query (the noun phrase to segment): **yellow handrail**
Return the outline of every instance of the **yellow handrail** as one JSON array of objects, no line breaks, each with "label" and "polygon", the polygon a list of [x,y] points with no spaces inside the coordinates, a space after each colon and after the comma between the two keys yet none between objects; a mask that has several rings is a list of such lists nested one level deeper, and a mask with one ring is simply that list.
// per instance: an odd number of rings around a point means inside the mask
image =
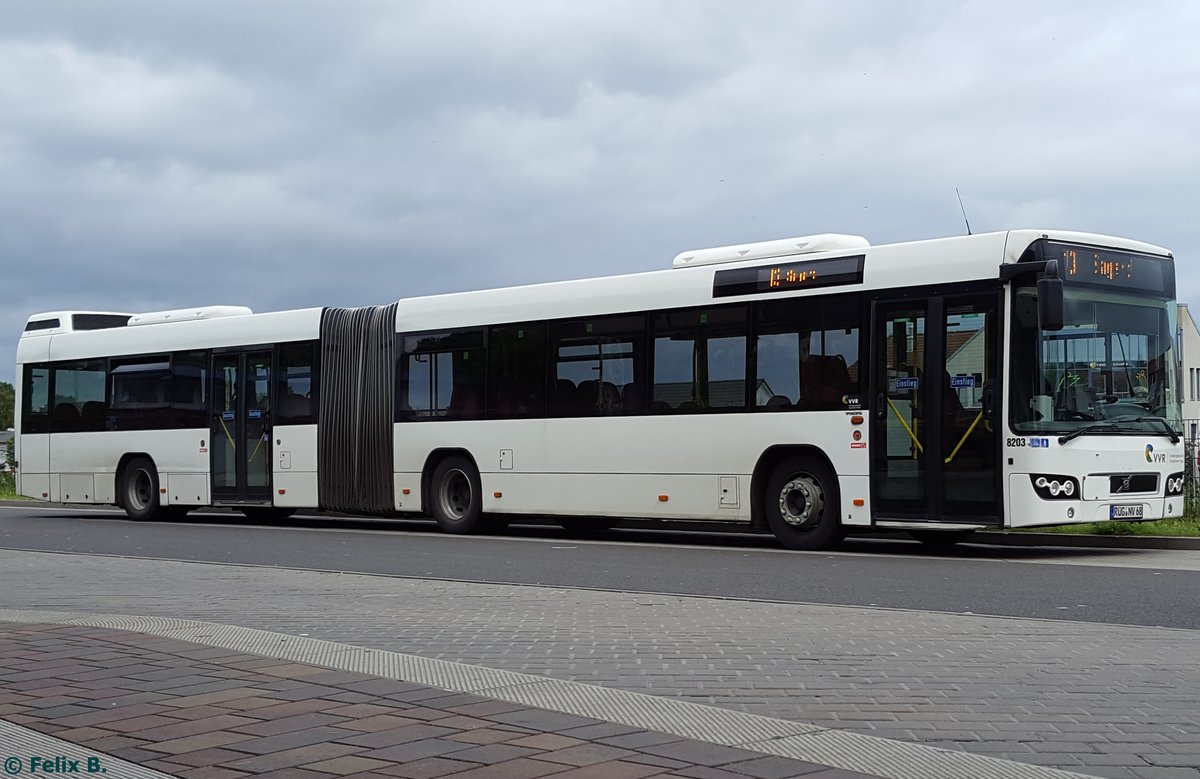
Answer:
[{"label": "yellow handrail", "polygon": [[886,398],[888,404],[905,430],[913,441],[918,451],[923,453],[923,447],[921,443],[917,438],[914,432],[897,409],[890,398]]},{"label": "yellow handrail", "polygon": [[948,457],[946,457],[944,462],[948,464],[951,462],[980,421],[983,416],[983,412],[981,410]]},{"label": "yellow handrail", "polygon": [[231,434],[226,425],[223,414],[221,414],[220,417],[221,425],[225,433],[226,437],[230,444],[233,450],[236,451],[236,443],[234,438]]}]

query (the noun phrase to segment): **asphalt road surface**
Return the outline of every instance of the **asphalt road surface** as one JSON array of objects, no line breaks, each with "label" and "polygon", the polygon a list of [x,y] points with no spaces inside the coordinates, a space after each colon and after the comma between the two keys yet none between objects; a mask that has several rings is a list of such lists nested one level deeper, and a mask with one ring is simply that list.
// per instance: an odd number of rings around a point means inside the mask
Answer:
[{"label": "asphalt road surface", "polygon": [[1200,628],[1200,551],[1038,548],[967,544],[939,554],[902,540],[852,539],[836,552],[793,552],[779,549],[768,535],[619,529],[582,538],[548,526],[515,526],[502,536],[448,536],[428,522],[298,517],[268,528],[227,513],[195,513],[182,522],[136,523],[114,510],[0,505],[0,548],[238,564],[478,582],[543,585],[802,603],[846,605],[1192,629]]}]

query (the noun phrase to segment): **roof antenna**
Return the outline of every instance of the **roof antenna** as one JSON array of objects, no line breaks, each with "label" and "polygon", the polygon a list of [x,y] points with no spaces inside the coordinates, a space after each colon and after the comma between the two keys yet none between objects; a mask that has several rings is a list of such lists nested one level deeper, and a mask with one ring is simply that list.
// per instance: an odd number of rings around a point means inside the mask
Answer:
[{"label": "roof antenna", "polygon": [[958,188],[956,187],[955,189],[959,204],[963,214],[966,225],[968,235],[972,235],[971,229],[967,217]]}]

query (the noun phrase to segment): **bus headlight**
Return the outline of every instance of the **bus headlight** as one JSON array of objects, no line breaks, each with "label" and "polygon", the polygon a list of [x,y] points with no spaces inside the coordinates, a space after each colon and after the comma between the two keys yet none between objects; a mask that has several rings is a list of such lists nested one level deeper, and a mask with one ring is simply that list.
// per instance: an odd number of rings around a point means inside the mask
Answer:
[{"label": "bus headlight", "polygon": [[1031,474],[1030,477],[1035,491],[1040,498],[1047,500],[1061,500],[1078,499],[1080,492],[1079,482],[1074,477],[1059,475],[1051,475]]},{"label": "bus headlight", "polygon": [[1184,491],[1184,472],[1178,472],[1168,476],[1166,480],[1166,496],[1175,496],[1182,495]]}]

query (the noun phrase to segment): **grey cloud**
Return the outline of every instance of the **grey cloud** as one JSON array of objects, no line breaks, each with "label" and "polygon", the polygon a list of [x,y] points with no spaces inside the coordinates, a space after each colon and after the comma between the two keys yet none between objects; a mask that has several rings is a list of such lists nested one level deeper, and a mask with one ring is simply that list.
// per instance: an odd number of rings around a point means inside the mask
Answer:
[{"label": "grey cloud", "polygon": [[861,233],[877,243],[958,233],[964,230],[953,188],[960,187],[974,230],[1045,225],[1121,234],[1169,246],[1180,256],[1180,298],[1196,297],[1200,281],[1187,259],[1200,251],[1188,209],[1197,192],[1200,61],[1186,56],[1200,13],[1191,3],[1163,3],[1151,11],[1123,3],[939,2],[908,4],[629,2],[223,3],[180,7],[147,1],[97,5],[27,2],[9,9],[0,39],[0,264],[0,378],[11,378],[16,335],[29,312],[52,308],[156,309],[210,303],[240,303],[259,309],[379,303],[407,295],[662,268],[683,249],[826,231]]}]

